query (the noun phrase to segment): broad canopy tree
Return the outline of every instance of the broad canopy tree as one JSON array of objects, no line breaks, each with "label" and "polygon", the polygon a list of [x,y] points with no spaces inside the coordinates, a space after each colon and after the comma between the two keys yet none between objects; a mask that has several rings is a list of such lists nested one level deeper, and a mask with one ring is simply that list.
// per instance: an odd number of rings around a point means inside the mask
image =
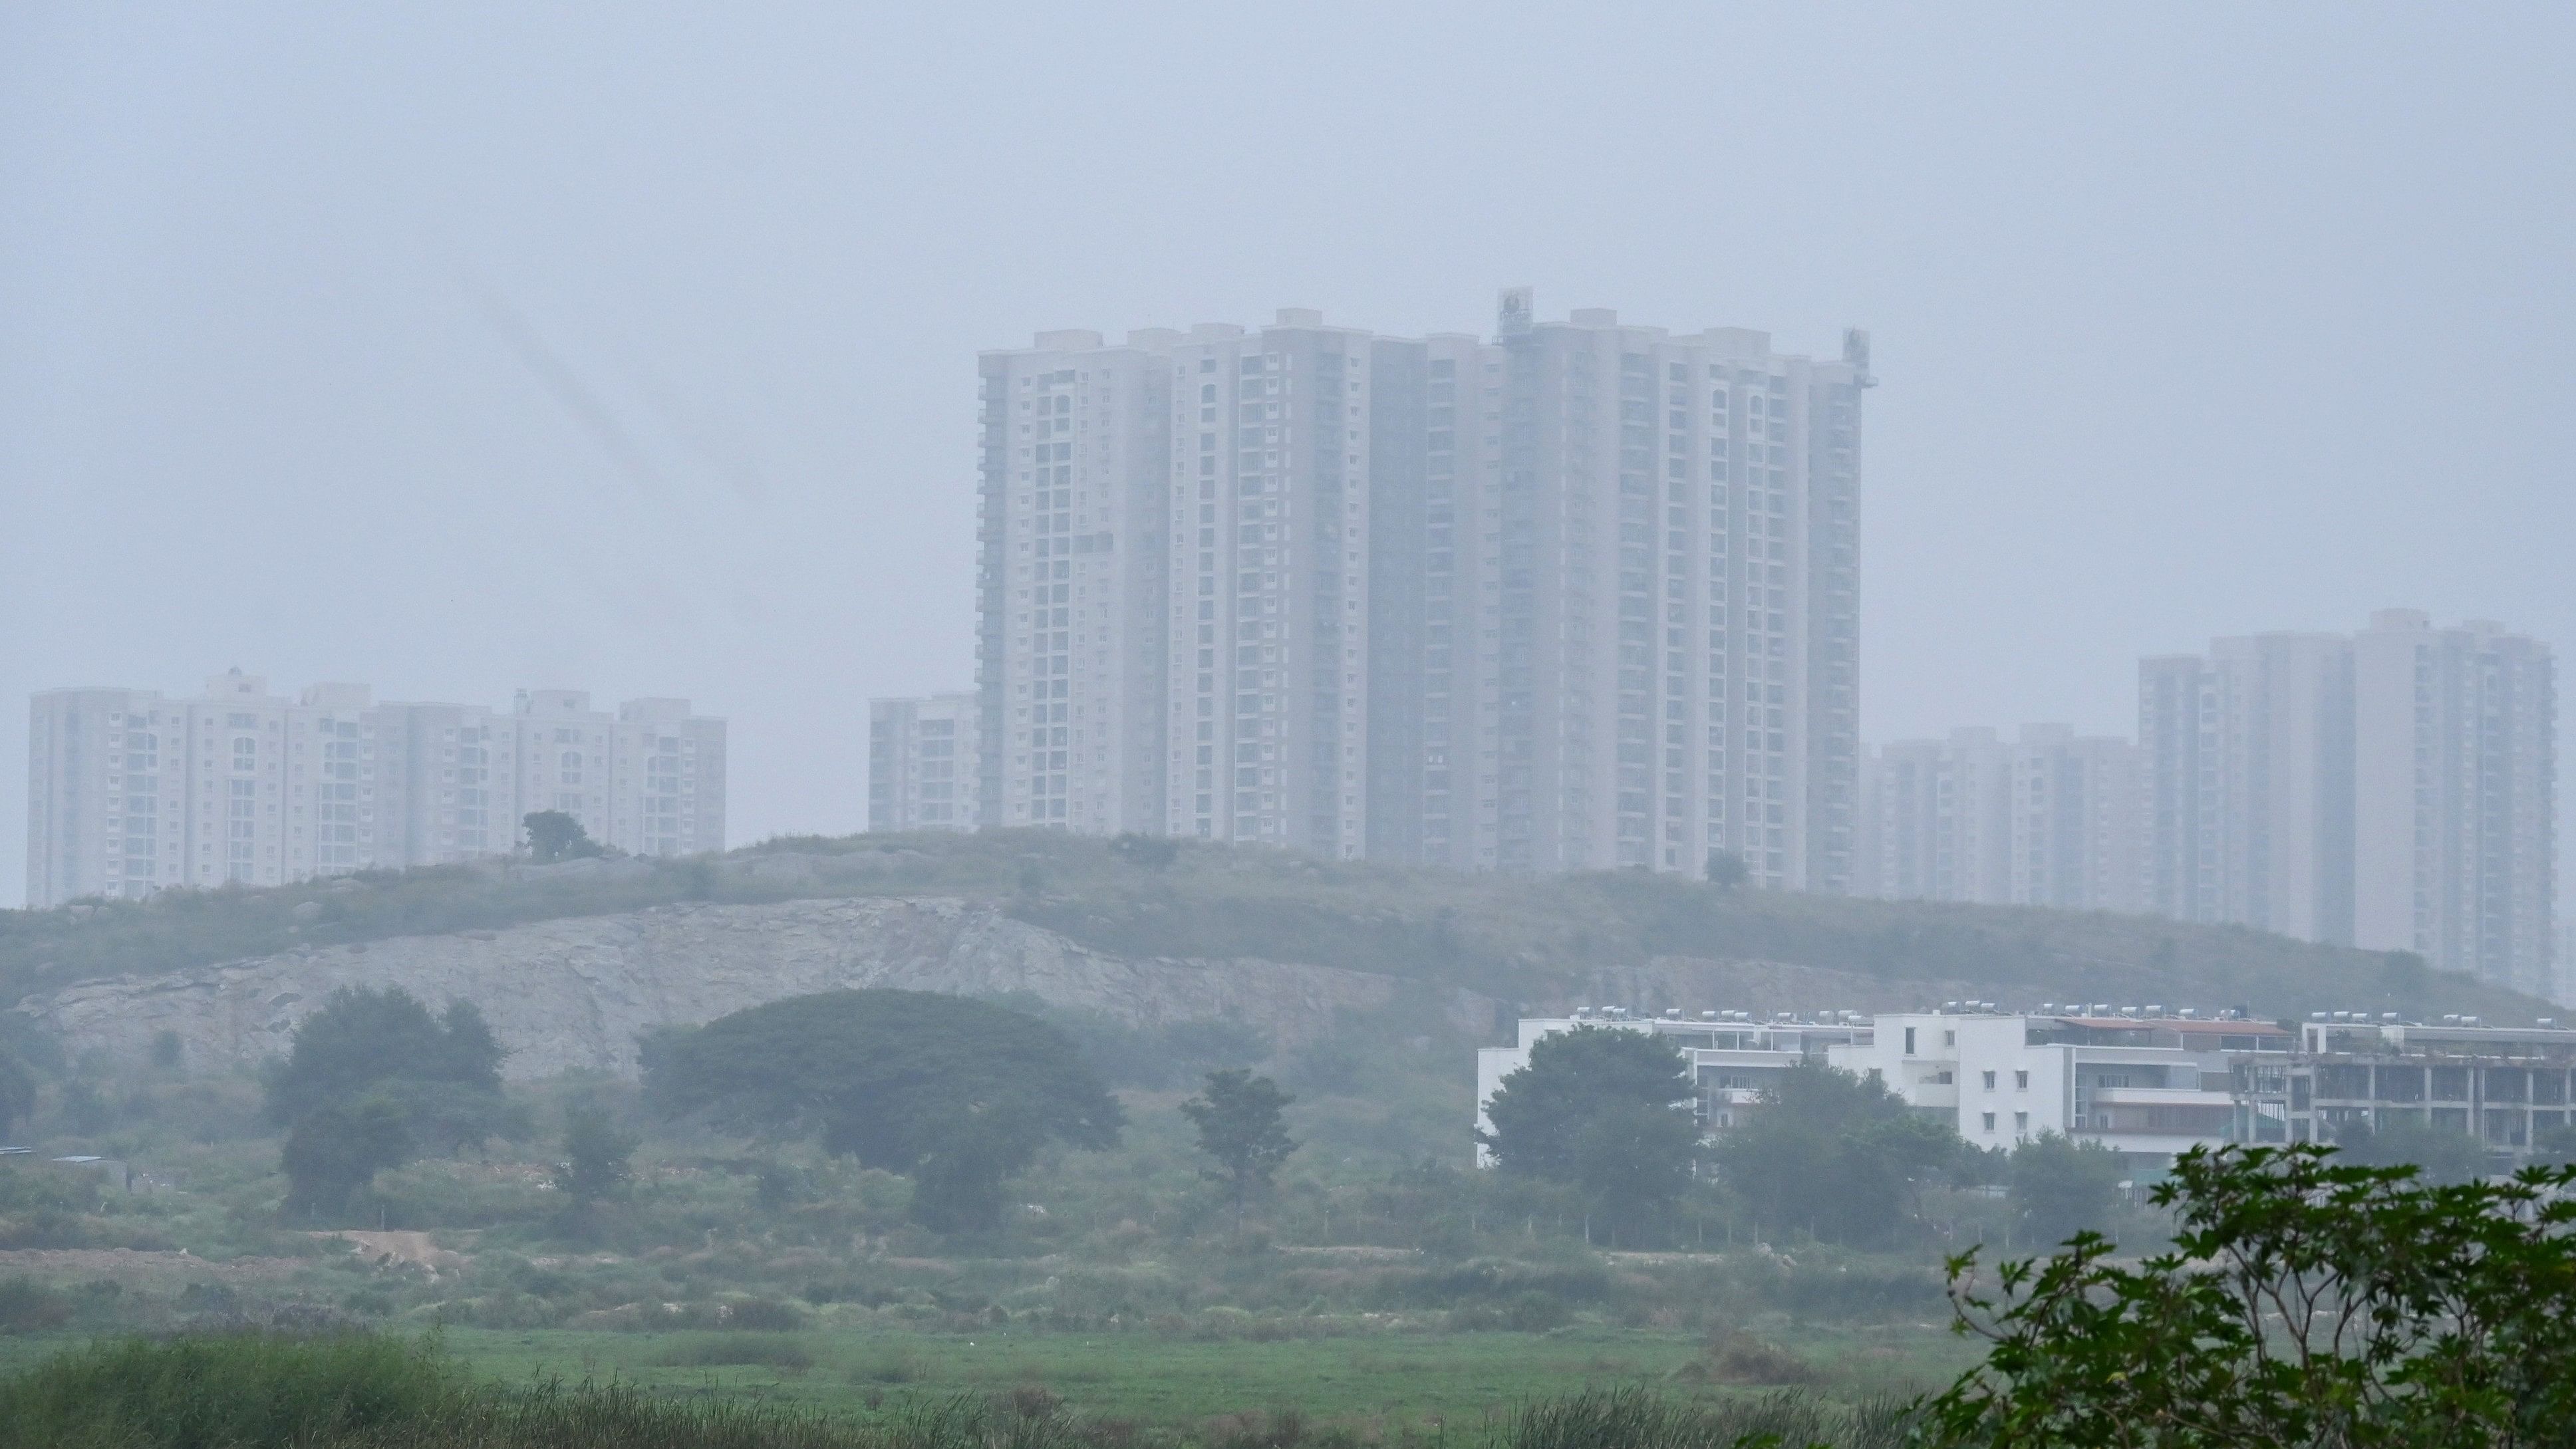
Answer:
[{"label": "broad canopy tree", "polygon": [[827,1151],[914,1178],[914,1216],[943,1230],[989,1230],[1000,1223],[1005,1181],[1026,1168],[1049,1141],[1092,1150],[1114,1145],[1124,1121],[1122,1109],[1063,1032],[1032,1017],[984,1002],[932,993],[871,988],[791,998],[740,1011],[698,1028],[659,1032],[644,1043],[646,1101],[666,1116],[701,1114],[720,1128],[774,1136],[816,1135]]},{"label": "broad canopy tree", "polygon": [[1505,1076],[1486,1106],[1493,1130],[1477,1134],[1504,1172],[1581,1188],[1613,1219],[1634,1224],[1648,1218],[1680,1196],[1689,1183],[1700,1136],[1690,1105],[1696,1090],[1687,1064],[1676,1049],[1651,1033],[1611,1027],[1581,1026],[1545,1037],[1532,1046],[1527,1065]]},{"label": "broad canopy tree", "polygon": [[1917,1184],[1956,1165],[1965,1147],[1953,1128],[1915,1113],[1879,1080],[1815,1063],[1790,1067],[1746,1116],[1717,1142],[1714,1155],[1720,1176],[1752,1210],[1757,1227],[1802,1228],[1821,1238],[1849,1244],[1878,1240],[1901,1221]]},{"label": "broad canopy tree", "polygon": [[266,1080],[266,1114],[290,1131],[282,1164],[290,1177],[289,1210],[315,1216],[334,1213],[380,1169],[399,1165],[420,1150],[456,1151],[517,1130],[521,1117],[501,1091],[500,1065],[506,1054],[474,1004],[454,1001],[438,1016],[402,989],[343,988],[298,1026],[288,1057],[271,1065]]},{"label": "broad canopy tree", "polygon": [[537,863],[548,864],[572,859],[601,857],[608,853],[605,847],[592,839],[576,817],[564,811],[545,810],[530,813],[523,818],[522,824],[531,858]]}]

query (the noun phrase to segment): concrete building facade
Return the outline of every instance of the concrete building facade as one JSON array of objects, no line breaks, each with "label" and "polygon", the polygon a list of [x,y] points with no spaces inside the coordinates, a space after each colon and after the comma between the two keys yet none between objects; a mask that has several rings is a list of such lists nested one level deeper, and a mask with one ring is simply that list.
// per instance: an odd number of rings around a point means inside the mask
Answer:
[{"label": "concrete building facade", "polygon": [[2576,982],[2555,949],[2555,666],[2548,646],[2484,621],[2439,629],[2420,611],[2383,610],[2355,636],[2276,634],[2214,641],[2209,655],[2146,659],[2141,665],[2142,885],[2148,909],[2183,919],[2242,924],[2310,940],[2419,954],[2433,966],[2561,1001],[2576,999]]},{"label": "concrete building facade", "polygon": [[1871,383],[1863,333],[1830,362],[1774,354],[1765,334],[1731,328],[1679,336],[1592,310],[1540,324],[1524,291],[1505,294],[1496,337],[1378,338],[1291,308],[1258,333],[1225,325],[1132,333],[1120,347],[1071,331],[982,358],[981,795],[985,822],[1268,842],[1318,852],[1525,872],[1628,866],[1697,873],[1714,850],[1740,853],[1757,885],[1849,890],[1857,799],[1857,560],[1860,394]]},{"label": "concrete building facade", "polygon": [[1965,1141],[1982,1148],[2013,1148],[2048,1132],[2109,1146],[2141,1170],[2161,1170],[2182,1150],[2229,1141],[2234,1062],[2277,1053],[2286,1059],[2291,1034],[2270,1023],[2151,1008],[2047,1007],[2037,1013],[2003,1012],[1983,1003],[1964,1003],[1955,1009],[1924,1013],[1879,1013],[1864,1038],[1828,1050],[1830,1065],[1880,1080],[1914,1107],[1953,1123]]},{"label": "concrete building facade", "polygon": [[958,693],[915,698],[887,698],[871,700],[869,830],[873,832],[924,830],[973,831],[982,822],[978,772],[981,707],[976,694]]},{"label": "concrete building facade", "polygon": [[2571,1070],[2576,1070],[2576,1032],[2548,1019],[2527,1027],[2489,1026],[2474,1017],[2447,1017],[2438,1023],[2403,1022],[2366,1013],[2325,1012],[2301,1024],[2295,1052],[2282,1060],[2243,1060],[2234,1070],[2235,1140],[2256,1143],[2331,1142],[2408,1125],[2466,1134],[2484,1144],[2500,1171],[2524,1165],[2544,1139],[2571,1123]]},{"label": "concrete building facade", "polygon": [[2311,940],[2348,944],[2352,939],[2352,651],[2343,636],[2280,633],[2213,641],[2209,654],[2142,660],[2139,747],[2147,769],[2144,901],[2153,912],[2193,921],[2242,924]]},{"label": "concrete building facade", "polygon": [[2135,747],[2117,738],[2076,736],[2068,725],[2025,725],[2013,742],[1984,727],[1954,731],[1947,740],[1893,742],[1871,755],[1863,779],[1859,892],[1882,898],[2048,906],[2067,909],[2136,910],[2138,778]]},{"label": "concrete building facade", "polygon": [[[311,877],[446,863],[514,849],[526,812],[565,808],[598,840],[640,854],[683,854],[723,848],[723,721],[689,716],[685,700],[638,701],[627,707],[631,737],[621,747],[609,716],[593,711],[580,691],[534,691],[509,715],[465,704],[376,703],[365,684],[319,683],[292,699],[271,693],[265,679],[235,670],[208,680],[203,694],[178,700],[140,689],[67,689],[35,694],[30,705],[28,904],[41,908],[87,897],[140,898],[166,888],[279,885]],[[633,787],[616,784],[631,761]]]},{"label": "concrete building facade", "polygon": [[2555,946],[2555,663],[2547,646],[2484,621],[2438,629],[2420,611],[2382,610],[2353,641],[2354,942],[2366,948],[2417,952],[2434,966],[2562,1002],[2576,1001],[2576,974],[2558,961]]}]

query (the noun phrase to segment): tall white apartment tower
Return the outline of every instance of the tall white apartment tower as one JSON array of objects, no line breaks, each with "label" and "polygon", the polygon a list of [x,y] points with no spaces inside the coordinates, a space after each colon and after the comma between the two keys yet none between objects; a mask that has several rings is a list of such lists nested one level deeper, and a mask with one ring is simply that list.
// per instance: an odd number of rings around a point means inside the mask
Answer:
[{"label": "tall white apartment tower", "polygon": [[726,803],[726,723],[723,719],[693,715],[687,698],[642,698],[621,703],[613,729],[609,832],[604,842],[635,856],[666,857],[722,851]]},{"label": "tall white apartment tower", "polygon": [[28,800],[28,901],[40,906],[85,896],[138,897],[183,880],[189,856],[186,725],[184,712],[151,691],[80,687],[39,693],[31,700]]},{"label": "tall white apartment tower", "polygon": [[2018,904],[2131,912],[2140,909],[2137,860],[2140,781],[2135,747],[2124,738],[2076,736],[2067,725],[2024,725],[2012,758],[2010,899]]},{"label": "tall white apartment tower", "polygon": [[2350,944],[2353,938],[2352,646],[2344,636],[2278,633],[2213,641],[2209,654],[2142,660],[2139,748],[2145,777],[2142,888],[2146,909],[2180,919],[2241,924],[2310,940]]},{"label": "tall white apartment tower", "polygon": [[983,353],[980,362],[979,636],[977,670],[981,756],[976,793],[984,824],[1106,833],[1163,830],[1167,544],[1175,525],[1168,494],[1171,332],[1140,332],[1111,347],[1094,331],[1040,333],[1031,349]]},{"label": "tall white apartment tower", "polygon": [[1167,834],[1278,844],[1351,859],[1366,850],[1372,414],[1373,340],[1365,333],[1325,326],[1319,313],[1285,308],[1258,334],[1227,326],[1199,326],[1169,350],[1168,596],[1164,634],[1171,642],[1160,736],[1167,742],[1162,791]]},{"label": "tall white apartment tower", "polygon": [[509,720],[515,808],[511,822],[514,843],[524,815],[549,810],[572,816],[591,839],[605,843],[610,839],[611,755],[615,721],[607,712],[592,709],[587,691],[558,689],[518,690]]},{"label": "tall white apartment tower", "polygon": [[1131,334],[1122,347],[1073,331],[982,357],[979,688],[982,820],[1098,832],[1139,830],[1508,872],[1643,867],[1697,873],[1715,850],[1740,852],[1758,884],[1840,891],[1852,886],[1857,777],[1857,535],[1861,391],[1869,385],[1866,335],[1850,332],[1836,362],[1777,355],[1764,334],[1730,328],[1678,336],[1594,310],[1540,325],[1525,290],[1505,294],[1497,337],[1378,338],[1291,308],[1257,331],[1222,325]]},{"label": "tall white apartment tower", "polygon": [[[520,732],[509,717],[482,706],[429,703],[387,703],[368,711],[354,734],[345,721],[333,727],[338,737],[326,747],[341,756],[326,767],[349,777],[325,782],[328,792],[345,797],[327,807],[347,815],[356,796],[371,796],[376,805],[374,827],[385,865],[445,864],[510,850],[519,835],[516,786]],[[363,767],[375,778],[353,790],[350,782]],[[344,819],[334,830],[345,833],[353,827]]]},{"label": "tall white apartment tower", "polygon": [[2485,981],[2566,1002],[2576,1001],[2576,984],[2554,954],[2555,734],[2554,660],[2547,646],[2484,621],[2437,629],[2420,611],[2387,609],[2353,640],[2355,877],[2355,942],[2366,948],[2416,951],[2438,969],[2473,973]]},{"label": "tall white apartment tower", "polygon": [[1870,385],[1866,334],[1847,333],[1843,359],[1826,363],[1774,353],[1766,333],[1721,327],[1693,335],[1623,324],[1607,309],[1576,309],[1564,323],[1536,323],[1527,292],[1506,293],[1484,402],[1499,402],[1499,461],[1481,498],[1474,538],[1494,555],[1494,587],[1479,599],[1474,644],[1494,660],[1494,760],[1474,760],[1479,790],[1490,774],[1499,869],[1541,871],[1639,866],[1695,873],[1713,850],[1739,854],[1757,885],[1842,892],[1853,887],[1857,786],[1857,559],[1862,391]]},{"label": "tall white apartment tower", "polygon": [[2032,724],[2006,743],[1992,729],[1958,729],[1945,741],[1900,741],[1880,749],[1865,767],[1860,891],[1879,897],[2134,911],[2137,778],[2134,748],[2124,739],[2076,736],[2067,725]]},{"label": "tall white apartment tower", "polygon": [[974,831],[982,820],[978,789],[980,706],[975,694],[956,693],[917,698],[883,698],[871,700],[869,830],[873,832],[924,830]]}]

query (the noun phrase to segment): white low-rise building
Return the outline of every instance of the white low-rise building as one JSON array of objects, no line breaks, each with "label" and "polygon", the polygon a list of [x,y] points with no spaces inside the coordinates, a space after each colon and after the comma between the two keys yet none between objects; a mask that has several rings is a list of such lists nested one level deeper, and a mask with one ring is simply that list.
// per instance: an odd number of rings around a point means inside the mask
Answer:
[{"label": "white low-rise building", "polygon": [[2048,1006],[2035,1013],[2001,1011],[1990,1003],[1960,1003],[1935,1012],[1878,1014],[1865,1036],[1827,1049],[1831,1065],[1880,1079],[1917,1109],[1953,1122],[1963,1139],[1980,1148],[2010,1148],[2051,1132],[2112,1147],[2137,1168],[2160,1170],[2189,1147],[2227,1142],[2233,1117],[2232,1064],[2242,1058],[2289,1051],[2291,1034],[2274,1025],[2227,1013],[2211,1016],[2159,1007]]},{"label": "white low-rise building", "polygon": [[[1799,1020],[1785,1013],[1763,1021],[1744,1011],[1685,1012],[1672,1008],[1659,1015],[1636,1016],[1624,1008],[1578,1008],[1572,1016],[1520,1019],[1514,1045],[1479,1048],[1477,1067],[1477,1128],[1481,1133],[1493,1130],[1486,1108],[1506,1077],[1528,1064],[1531,1047],[1548,1036],[1587,1027],[1648,1032],[1672,1043],[1688,1061],[1695,1084],[1694,1112],[1708,1134],[1724,1131],[1788,1070],[1802,1062],[1823,1062],[1830,1047],[1868,1038],[1869,1028],[1859,1013],[1826,1012],[1811,1020]],[[1480,1138],[1476,1156],[1480,1166],[1492,1164]]]}]

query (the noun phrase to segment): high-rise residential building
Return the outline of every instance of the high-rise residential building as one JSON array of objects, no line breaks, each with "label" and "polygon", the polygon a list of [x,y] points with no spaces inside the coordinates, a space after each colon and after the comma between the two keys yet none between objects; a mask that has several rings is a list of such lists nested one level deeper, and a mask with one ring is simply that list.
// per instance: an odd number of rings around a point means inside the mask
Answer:
[{"label": "high-rise residential building", "polygon": [[2576,983],[2555,959],[2555,670],[2548,646],[2485,622],[2438,629],[2418,611],[2383,610],[2357,636],[2276,634],[2214,641],[2209,655],[2148,659],[2141,664],[2141,755],[2146,784],[2142,884],[2150,910],[2187,919],[2240,923],[2313,940],[2419,953],[2435,967],[2562,1000],[2576,1000]]},{"label": "high-rise residential building", "polygon": [[514,796],[524,812],[553,811],[571,816],[593,840],[605,843],[610,835],[610,753],[614,737],[614,717],[607,711],[592,709],[587,691],[558,689],[518,690],[506,725],[511,735],[509,757],[515,765]]},{"label": "high-rise residential building", "polygon": [[981,707],[976,694],[956,693],[917,698],[882,698],[871,701],[869,757],[870,783],[868,829],[873,832],[924,830],[973,831],[982,821],[977,780]]},{"label": "high-rise residential building", "polygon": [[[1487,448],[1452,504],[1463,569],[1446,657],[1473,659],[1472,693],[1450,692],[1445,736],[1424,741],[1448,770],[1451,861],[1517,872],[1626,866],[1695,872],[1712,851],[1737,853],[1758,885],[1850,890],[1857,794],[1857,546],[1860,392],[1869,385],[1866,338],[1850,333],[1842,360],[1822,363],[1773,353],[1766,334],[1730,328],[1685,335],[1623,323],[1607,309],[1576,310],[1565,323],[1537,323],[1526,293],[1506,294],[1497,336],[1448,398],[1433,370],[1427,408],[1454,407]],[[1424,685],[1445,651],[1428,639]]]},{"label": "high-rise residential building", "polygon": [[2141,783],[2136,746],[2123,738],[2078,736],[2066,725],[2026,725],[2013,756],[2011,898],[2016,904],[2130,912],[2141,909],[2138,860]]},{"label": "high-rise residential building", "polygon": [[1170,640],[1160,726],[1143,732],[1164,740],[1162,833],[1279,844],[1350,859],[1366,849],[1364,790],[1368,738],[1370,506],[1374,345],[1367,333],[1325,326],[1319,313],[1283,308],[1274,325],[1254,334],[1228,326],[1199,326],[1168,345],[1170,454],[1164,636]]},{"label": "high-rise residential building", "polygon": [[376,785],[374,830],[387,864],[420,865],[448,863],[509,850],[521,832],[516,803],[518,733],[507,716],[481,706],[428,703],[388,703],[333,726],[338,737],[329,747],[342,757],[328,767],[347,776],[330,787],[340,797],[329,807],[341,818],[334,831],[367,830],[358,813],[365,786],[350,783],[361,778]]},{"label": "high-rise residential building", "polygon": [[2439,969],[2474,973],[2483,980],[2563,1001],[2576,1001],[2576,982],[2554,953],[2555,741],[2554,661],[2547,646],[2482,620],[2440,629],[2417,610],[2381,610],[2352,641],[2354,881],[2354,942],[2366,948],[2413,951]]},{"label": "high-rise residential building", "polygon": [[1877,897],[2114,910],[2136,910],[2137,773],[2134,747],[2122,739],[2078,736],[2066,725],[2025,725],[2013,743],[1984,728],[1955,730],[1946,741],[1899,741],[1879,749],[1864,767],[1859,890]]},{"label": "high-rise residential building", "polygon": [[2149,658],[2141,663],[2140,747],[2145,779],[2142,889],[2148,910],[2186,920],[2240,924],[2311,940],[2344,943],[2352,941],[2352,650],[2343,636],[2278,633],[2214,640],[2208,655]]},{"label": "high-rise residential building", "polygon": [[1844,891],[1852,882],[1857,776],[1857,547],[1860,393],[1870,382],[1862,333],[1831,363],[1774,354],[1764,334],[1729,328],[1679,336],[1591,310],[1541,325],[1524,291],[1506,294],[1497,337],[1375,338],[1292,308],[1257,334],[1227,326],[1135,333],[1115,348],[1089,333],[1042,333],[1035,348],[983,357],[982,808],[987,823],[1153,831],[1516,872],[1636,866],[1696,872],[1716,849],[1741,853],[1756,883]]},{"label": "high-rise residential building", "polygon": [[1097,332],[1041,333],[1030,350],[988,352],[981,357],[978,671],[980,765],[976,793],[984,824],[1065,828],[1083,833],[1158,832],[1164,828],[1165,615],[1171,604],[1164,548],[1176,527],[1166,493],[1173,450],[1168,439],[1172,333],[1142,331],[1120,346],[1104,346]]},{"label": "high-rise residential building", "polygon": [[636,856],[676,856],[722,851],[726,804],[726,721],[693,715],[688,699],[642,698],[619,705],[612,740],[609,828],[603,842]]},{"label": "high-rise residential building", "polygon": [[579,691],[537,691],[509,716],[471,705],[375,703],[364,684],[317,684],[292,700],[270,693],[265,679],[236,670],[209,680],[202,696],[178,700],[140,689],[76,689],[41,692],[31,699],[28,902],[39,908],[85,897],[140,898],[162,888],[281,884],[315,876],[446,863],[513,849],[526,812],[571,807],[593,837],[638,854],[680,854],[723,848],[724,721],[689,716],[685,700],[641,700],[625,706],[613,731]]}]

